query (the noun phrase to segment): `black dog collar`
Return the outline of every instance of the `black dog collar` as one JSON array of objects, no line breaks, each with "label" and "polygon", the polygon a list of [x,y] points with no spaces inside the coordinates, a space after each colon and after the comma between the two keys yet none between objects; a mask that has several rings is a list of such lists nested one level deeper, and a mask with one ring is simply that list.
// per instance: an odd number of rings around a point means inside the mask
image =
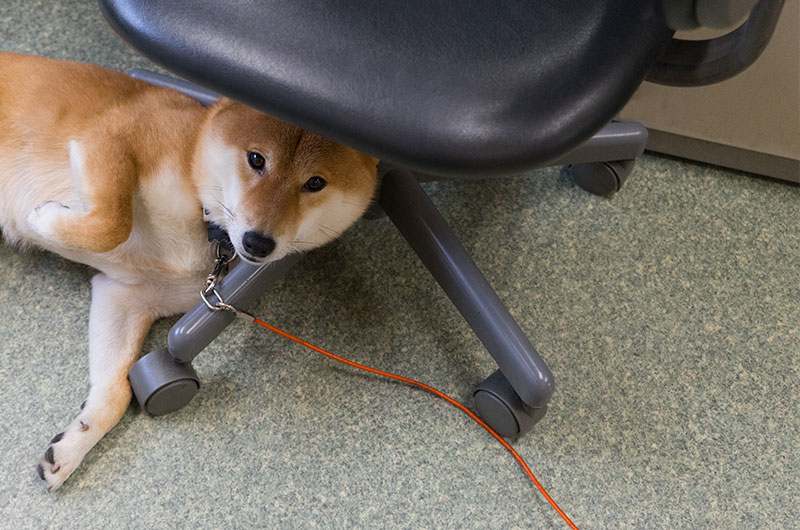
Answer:
[{"label": "black dog collar", "polygon": [[217,224],[209,222],[207,226],[208,241],[213,242],[218,242],[221,248],[232,253],[235,251],[234,247],[226,231]]}]

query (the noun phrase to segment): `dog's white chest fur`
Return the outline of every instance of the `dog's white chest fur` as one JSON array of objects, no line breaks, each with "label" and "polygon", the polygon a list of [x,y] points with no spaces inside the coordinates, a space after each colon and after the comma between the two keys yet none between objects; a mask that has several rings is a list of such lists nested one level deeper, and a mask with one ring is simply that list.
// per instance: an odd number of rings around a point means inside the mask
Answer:
[{"label": "dog's white chest fur", "polygon": [[110,275],[132,275],[138,282],[156,275],[167,281],[187,281],[202,280],[213,263],[212,246],[208,241],[200,203],[193,189],[169,166],[164,166],[154,175],[141,180],[134,193],[133,206],[133,228],[127,241],[101,257],[115,270],[103,270]]}]

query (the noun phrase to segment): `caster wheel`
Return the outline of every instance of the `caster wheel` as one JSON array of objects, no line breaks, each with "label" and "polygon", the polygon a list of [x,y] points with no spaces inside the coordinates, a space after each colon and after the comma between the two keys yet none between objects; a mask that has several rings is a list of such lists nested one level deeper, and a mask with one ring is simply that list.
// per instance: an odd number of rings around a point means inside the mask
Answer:
[{"label": "caster wheel", "polygon": [[473,394],[475,405],[481,418],[502,436],[512,438],[520,436],[531,429],[546,413],[547,407],[537,408],[531,408],[525,405],[500,371],[499,369],[477,387]]},{"label": "caster wheel", "polygon": [[634,165],[635,160],[623,160],[625,161],[603,162],[598,162],[578,164],[574,164],[571,168],[574,180],[579,187],[593,194],[601,196],[608,196],[620,190],[631,173]]},{"label": "caster wheel", "polygon": [[177,363],[169,353],[167,349],[163,348],[147,354],[137,361],[131,369],[128,376],[135,396],[142,408],[152,415],[157,416],[169,413],[179,409],[188,404],[198,391],[200,386],[198,377],[190,363]]}]

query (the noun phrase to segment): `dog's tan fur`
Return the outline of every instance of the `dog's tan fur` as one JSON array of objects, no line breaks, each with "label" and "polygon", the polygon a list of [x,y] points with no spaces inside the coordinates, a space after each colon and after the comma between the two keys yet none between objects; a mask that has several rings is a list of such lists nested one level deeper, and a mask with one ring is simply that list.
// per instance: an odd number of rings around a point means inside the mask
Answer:
[{"label": "dog's tan fur", "polygon": [[[90,393],[79,416],[51,442],[37,469],[50,491],[60,486],[100,438],[118,422],[132,398],[126,374],[138,354],[149,327],[156,318],[185,311],[194,304],[213,260],[213,246],[207,241],[203,213],[227,230],[238,253],[251,262],[265,262],[324,244],[349,227],[366,210],[374,192],[376,159],[223,98],[208,109],[186,96],[99,67],[0,52],[0,227],[7,242],[41,247],[100,270],[93,279],[89,331]],[[265,258],[247,254],[241,240],[248,231],[274,239],[275,247]],[[251,150],[262,154],[266,162],[262,171],[253,170],[246,156]],[[312,175],[324,178],[328,185],[312,194],[304,185]]]}]

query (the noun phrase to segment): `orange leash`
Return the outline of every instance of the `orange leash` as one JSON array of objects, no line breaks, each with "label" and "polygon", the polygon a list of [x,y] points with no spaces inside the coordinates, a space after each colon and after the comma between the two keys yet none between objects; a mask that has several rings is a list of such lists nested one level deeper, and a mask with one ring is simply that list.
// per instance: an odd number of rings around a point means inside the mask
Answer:
[{"label": "orange leash", "polygon": [[577,530],[577,527],[559,507],[546,491],[536,478],[522,457],[493,429],[465,406],[436,389],[418,381],[391,373],[372,368],[346,359],[331,353],[293,336],[255,317],[250,316],[255,323],[287,339],[295,342],[327,357],[355,368],[412,385],[427,391],[443,399],[464,412],[491,434],[499,443],[509,451],[518,462],[539,491],[555,510],[573,530]]}]

